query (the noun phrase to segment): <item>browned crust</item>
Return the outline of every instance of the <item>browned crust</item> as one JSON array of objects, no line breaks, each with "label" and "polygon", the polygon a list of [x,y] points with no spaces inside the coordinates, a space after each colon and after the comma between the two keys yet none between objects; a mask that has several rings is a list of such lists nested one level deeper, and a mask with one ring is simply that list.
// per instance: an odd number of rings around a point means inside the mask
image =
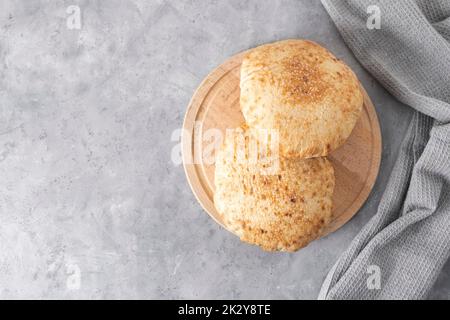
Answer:
[{"label": "browned crust", "polygon": [[[243,241],[261,246],[265,250],[295,251],[305,246],[311,241],[318,237],[331,220],[332,198],[335,180],[333,168],[330,162],[325,158],[318,158],[301,160],[293,159],[279,158],[279,170],[270,174],[262,174],[265,164],[261,162],[254,163],[237,161],[236,149],[231,145],[228,139],[219,152],[216,161],[215,184],[216,188],[214,198],[215,205],[229,229],[238,235]],[[246,132],[247,142],[251,139],[250,134]]]},{"label": "browned crust", "polygon": [[363,96],[357,79],[353,72],[341,61],[335,57],[327,50],[314,42],[303,40],[287,40],[256,47],[244,58],[241,69],[241,108],[248,125],[253,128],[280,129],[280,147],[283,156],[291,158],[295,157],[302,158],[325,156],[345,142],[353,129],[362,110]]}]

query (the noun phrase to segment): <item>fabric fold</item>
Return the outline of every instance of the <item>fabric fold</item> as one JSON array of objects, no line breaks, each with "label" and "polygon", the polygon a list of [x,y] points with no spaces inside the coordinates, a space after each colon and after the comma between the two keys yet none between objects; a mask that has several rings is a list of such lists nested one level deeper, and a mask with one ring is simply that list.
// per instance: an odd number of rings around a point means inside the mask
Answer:
[{"label": "fabric fold", "polygon": [[[420,299],[426,297],[450,253],[450,55],[449,30],[450,1],[412,1],[322,0],[323,5],[336,25],[344,40],[364,67],[389,91],[399,100],[417,110],[412,119],[387,186],[376,213],[335,264],[324,282],[318,299]],[[370,14],[369,6],[377,6],[380,14],[380,29],[369,29],[366,24]],[[371,287],[368,282],[372,265],[380,269],[381,285],[378,289]]]}]

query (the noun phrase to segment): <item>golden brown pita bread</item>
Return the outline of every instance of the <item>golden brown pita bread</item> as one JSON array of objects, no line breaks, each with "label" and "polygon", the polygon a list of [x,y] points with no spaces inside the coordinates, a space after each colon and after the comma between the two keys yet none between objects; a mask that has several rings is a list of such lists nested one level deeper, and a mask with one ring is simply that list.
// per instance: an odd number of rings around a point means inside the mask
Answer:
[{"label": "golden brown pita bread", "polygon": [[[296,251],[318,237],[331,220],[332,197],[335,181],[333,168],[330,162],[324,157],[300,160],[296,159],[278,158],[273,150],[264,153],[268,157],[258,154],[258,160],[250,153],[251,138],[256,134],[240,129],[236,129],[233,134],[227,134],[224,144],[217,154],[215,172],[215,188],[214,201],[216,208],[221,215],[228,229],[238,235],[243,241],[260,246],[266,250]],[[242,141],[235,137],[244,133],[244,152],[237,141]]]},{"label": "golden brown pita bread", "polygon": [[244,58],[241,68],[241,91],[240,102],[242,111],[248,127],[255,128],[278,129],[280,134],[280,151],[283,156],[291,158],[295,157],[304,158],[324,156],[341,145],[348,137],[353,129],[360,115],[363,103],[363,96],[357,79],[353,72],[341,61],[336,58],[326,49],[311,41],[299,40],[287,40],[261,46],[254,49]]}]

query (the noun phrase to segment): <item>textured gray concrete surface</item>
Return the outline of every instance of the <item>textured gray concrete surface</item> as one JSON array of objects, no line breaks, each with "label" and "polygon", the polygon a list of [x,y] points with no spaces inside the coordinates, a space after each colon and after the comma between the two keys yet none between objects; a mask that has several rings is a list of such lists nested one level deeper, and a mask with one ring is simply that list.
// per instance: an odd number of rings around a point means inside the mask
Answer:
[{"label": "textured gray concrete surface", "polygon": [[[328,270],[356,234],[374,213],[387,180],[411,114],[409,108],[398,103],[359,65],[343,42],[319,1],[304,0],[200,1],[19,1],[1,0],[0,5],[0,298],[260,298],[315,299]],[[193,92],[204,76],[230,55],[265,42],[295,37],[312,39],[326,46],[353,68],[372,98],[380,117],[383,139],[383,156],[380,174],[371,196],[361,211],[340,230],[296,253],[267,253],[243,243],[213,222],[196,201],[186,181],[182,166],[172,163],[171,152],[177,141],[172,141],[172,133],[181,126],[186,107]],[[450,265],[448,263],[431,294],[433,298],[450,299]],[[68,29],[66,8],[77,4],[81,12],[81,29]]]}]

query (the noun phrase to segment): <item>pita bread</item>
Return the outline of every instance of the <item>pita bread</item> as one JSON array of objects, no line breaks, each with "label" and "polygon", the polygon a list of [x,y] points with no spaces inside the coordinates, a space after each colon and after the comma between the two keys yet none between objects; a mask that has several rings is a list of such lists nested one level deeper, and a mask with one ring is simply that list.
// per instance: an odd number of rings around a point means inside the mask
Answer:
[{"label": "pita bread", "polygon": [[241,68],[241,75],[240,86],[241,90],[240,101],[242,111],[247,125],[252,128],[278,129],[280,136],[280,151],[283,156],[291,158],[306,158],[324,156],[344,143],[352,131],[360,115],[363,103],[363,96],[357,78],[350,69],[327,50],[314,42],[302,40],[287,40],[261,46],[254,49],[244,58]]},{"label": "pita bread", "polygon": [[[273,150],[265,152],[266,157],[258,153],[257,160],[250,152],[251,141],[255,134],[241,129],[236,129],[233,134],[227,134],[225,141],[216,158],[214,203],[228,229],[238,235],[243,241],[260,246],[266,250],[296,251],[318,237],[331,220],[332,198],[335,181],[333,168],[330,162],[324,157],[300,160],[277,157]],[[244,134],[244,152],[241,147],[236,136]]]}]

